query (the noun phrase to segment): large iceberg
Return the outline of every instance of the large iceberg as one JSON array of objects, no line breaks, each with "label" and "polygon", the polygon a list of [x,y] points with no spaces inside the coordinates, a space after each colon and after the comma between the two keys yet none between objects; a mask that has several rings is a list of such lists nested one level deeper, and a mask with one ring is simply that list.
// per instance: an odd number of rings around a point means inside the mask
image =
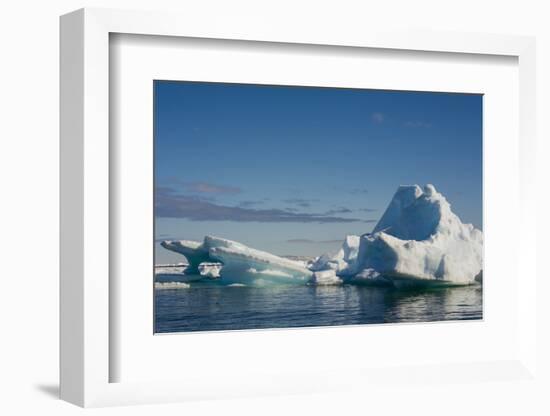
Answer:
[{"label": "large iceberg", "polygon": [[372,232],[361,237],[356,270],[369,270],[364,276],[375,276],[374,271],[398,285],[407,284],[411,281],[422,282],[436,282],[450,284],[472,284],[482,269],[483,236],[481,231],[476,229],[470,224],[463,224],[457,215],[452,212],[450,205],[443,195],[437,192],[434,186],[428,184],[422,189],[417,185],[399,187],[386,211]]}]

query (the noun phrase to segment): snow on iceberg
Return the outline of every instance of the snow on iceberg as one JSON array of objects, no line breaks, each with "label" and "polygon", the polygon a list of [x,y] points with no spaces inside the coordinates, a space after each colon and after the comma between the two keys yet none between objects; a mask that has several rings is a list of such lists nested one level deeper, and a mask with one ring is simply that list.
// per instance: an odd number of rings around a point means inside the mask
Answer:
[{"label": "snow on iceberg", "polygon": [[228,283],[259,284],[263,285],[275,283],[292,284],[304,284],[311,278],[312,272],[299,262],[281,257],[259,250],[251,248],[243,244],[229,240],[211,236],[206,236],[204,242],[204,246],[208,248],[211,259],[219,261],[223,264],[221,275],[224,281]]},{"label": "snow on iceberg", "polygon": [[342,245],[342,246],[336,254],[332,255],[328,254],[324,254],[316,259],[309,267],[312,271],[334,270],[337,274],[342,276],[347,275],[353,275],[356,271],[356,264],[360,242],[360,237],[355,235],[347,235]]},{"label": "snow on iceberg", "polygon": [[482,269],[483,236],[481,231],[476,229],[470,224],[465,224],[451,211],[451,207],[445,197],[436,191],[435,186],[427,184],[423,190],[417,185],[411,186],[400,186],[384,214],[372,232],[361,237],[357,263],[357,270],[370,269],[390,279],[398,285],[408,280],[431,281],[454,284],[472,284]]}]

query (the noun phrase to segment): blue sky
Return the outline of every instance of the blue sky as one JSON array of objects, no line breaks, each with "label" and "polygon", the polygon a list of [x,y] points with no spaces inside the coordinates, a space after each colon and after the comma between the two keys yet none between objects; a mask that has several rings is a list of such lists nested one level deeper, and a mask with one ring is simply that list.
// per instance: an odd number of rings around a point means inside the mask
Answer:
[{"label": "blue sky", "polygon": [[206,233],[233,239],[276,254],[317,255],[337,249],[346,234],[360,234],[370,231],[380,217],[399,185],[432,183],[446,196],[461,219],[482,228],[482,95],[348,89],[157,81],[154,85],[155,103],[155,242],[157,263],[180,261],[181,257],[160,248],[158,239],[186,239],[201,240]]}]

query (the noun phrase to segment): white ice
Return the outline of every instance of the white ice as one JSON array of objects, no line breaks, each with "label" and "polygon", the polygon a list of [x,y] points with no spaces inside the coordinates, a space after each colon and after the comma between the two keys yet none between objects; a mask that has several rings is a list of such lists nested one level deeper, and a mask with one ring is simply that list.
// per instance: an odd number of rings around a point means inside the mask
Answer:
[{"label": "white ice", "polygon": [[341,247],[336,254],[324,254],[316,259],[309,267],[311,271],[334,270],[339,275],[353,275],[356,271],[356,264],[360,241],[360,237],[355,235],[347,235]]},{"label": "white ice", "polygon": [[310,284],[322,286],[327,285],[334,285],[342,283],[342,279],[337,276],[335,270],[331,269],[329,270],[317,271],[313,272],[313,274],[309,282]]},{"label": "white ice", "polygon": [[200,275],[207,278],[219,278],[220,276],[220,272],[222,268],[223,265],[221,263],[213,262],[202,262],[204,263],[200,263],[198,267]]}]

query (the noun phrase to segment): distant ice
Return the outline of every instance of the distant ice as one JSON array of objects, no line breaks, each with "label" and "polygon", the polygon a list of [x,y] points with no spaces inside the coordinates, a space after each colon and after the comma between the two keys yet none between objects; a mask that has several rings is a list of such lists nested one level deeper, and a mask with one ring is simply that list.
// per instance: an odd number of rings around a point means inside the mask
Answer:
[{"label": "distant ice", "polygon": [[174,275],[183,274],[186,269],[187,269],[188,265],[187,263],[178,263],[176,264],[163,264],[155,265],[154,271],[156,276],[157,275],[161,274],[165,275],[174,274]]},{"label": "distant ice", "polygon": [[180,282],[155,282],[155,289],[185,289],[190,287],[190,283]]}]

